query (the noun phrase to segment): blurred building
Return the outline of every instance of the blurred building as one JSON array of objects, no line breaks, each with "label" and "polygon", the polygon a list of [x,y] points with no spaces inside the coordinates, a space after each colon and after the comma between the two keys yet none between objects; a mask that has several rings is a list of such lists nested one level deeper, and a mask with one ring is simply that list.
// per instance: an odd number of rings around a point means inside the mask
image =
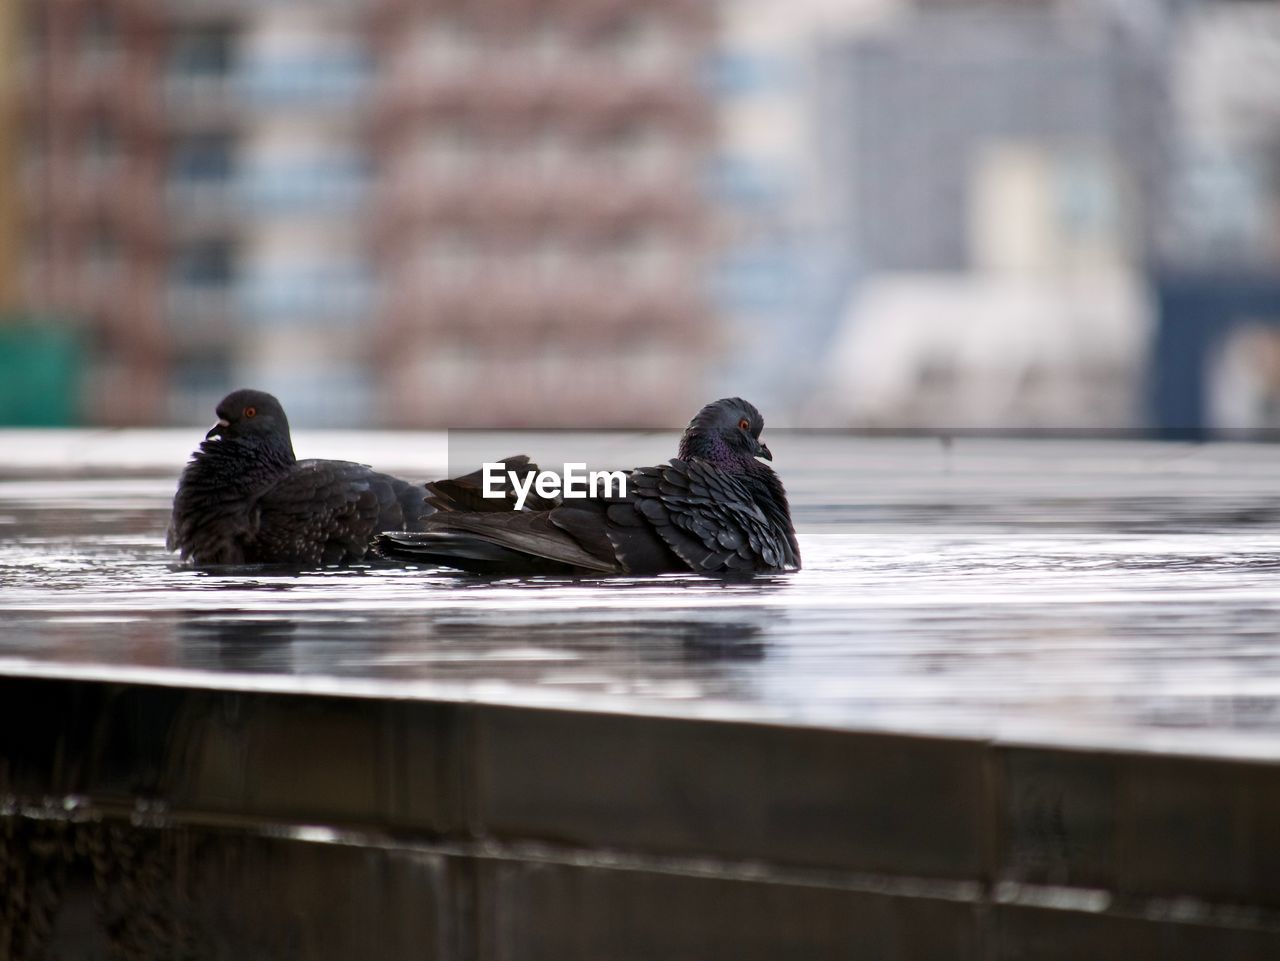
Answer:
[{"label": "blurred building", "polygon": [[1164,42],[1167,19],[1155,4],[938,2],[934,0],[823,46],[817,57],[825,131],[821,143],[824,191],[859,281],[850,288],[818,407],[854,423],[935,426],[1136,426],[1144,419],[1142,385],[1150,320],[1145,271],[1163,195],[1168,134]]},{"label": "blurred building", "polygon": [[11,4],[6,4],[0,11],[0,313],[15,310],[21,302],[19,277],[21,255],[19,158],[21,105],[16,67],[21,38],[21,27],[17,9]]},{"label": "blurred building", "polygon": [[27,0],[22,78],[26,132],[22,179],[28,240],[21,269],[28,303],[77,319],[94,348],[85,415],[101,423],[200,422],[227,387],[252,384],[278,392],[299,424],[463,425],[478,424],[677,424],[699,405],[716,330],[703,296],[709,236],[702,177],[711,143],[711,108],[700,81],[714,22],[701,0],[509,0],[424,5],[397,0]]},{"label": "blurred building", "polygon": [[1153,420],[1158,426],[1179,431],[1235,428],[1280,430],[1280,223],[1280,8],[1273,3],[1192,4],[1178,20],[1172,43],[1172,102],[1177,120],[1172,141],[1170,185],[1159,242],[1159,266],[1155,279],[1160,314],[1152,373]]},{"label": "blurred building", "polygon": [[1160,241],[1160,259],[1179,270],[1271,271],[1280,265],[1280,7],[1269,2],[1195,3],[1178,19],[1171,36],[1171,100],[1175,121],[1172,127],[1170,189]]},{"label": "blurred building", "polygon": [[1280,264],[1280,20],[1275,3],[1150,0],[490,0],[24,0],[23,23],[0,29],[16,45],[20,99],[21,150],[0,134],[0,280],[23,315],[71,324],[79,335],[40,348],[65,362],[89,349],[85,417],[103,423],[201,422],[226,388],[253,383],[279,392],[300,425],[678,424],[713,394],[747,394],[781,423],[1099,427],[1239,421],[1270,423],[1280,395],[1263,342],[1278,330],[1270,292]]},{"label": "blurred building", "polygon": [[1159,190],[1167,131],[1160,38],[1137,33],[1118,18],[1083,9],[1038,9],[1032,4],[962,11],[925,12],[826,49],[822,65],[834,115],[824,159],[831,198],[865,268],[880,271],[950,271],[1043,265],[1071,258],[1110,263],[1139,256]]},{"label": "blurred building", "polygon": [[817,99],[821,88],[814,58],[822,37],[839,36],[881,19],[902,5],[900,0],[724,0],[719,5],[718,45],[708,73],[718,117],[717,151],[708,181],[715,208],[718,243],[710,282],[714,302],[735,333],[718,370],[723,392],[746,393],[770,414],[771,423],[786,422],[811,394],[814,385],[807,373],[818,366],[836,314],[851,282],[849,240],[832,214],[828,193],[844,184],[824,178],[819,147],[832,122],[843,124],[843,117],[825,115]]}]

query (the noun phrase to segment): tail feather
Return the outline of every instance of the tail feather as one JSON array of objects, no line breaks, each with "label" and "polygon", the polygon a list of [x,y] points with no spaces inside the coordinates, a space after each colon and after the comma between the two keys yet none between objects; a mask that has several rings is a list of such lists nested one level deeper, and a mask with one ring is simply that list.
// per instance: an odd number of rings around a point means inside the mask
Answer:
[{"label": "tail feather", "polygon": [[509,564],[525,557],[520,553],[462,532],[436,530],[409,534],[385,533],[376,540],[376,550],[383,557],[422,563],[440,563],[458,567],[465,561]]},{"label": "tail feather", "polygon": [[487,570],[490,565],[500,565],[504,572],[584,572],[615,573],[620,569],[614,556],[603,557],[590,553],[551,520],[552,512],[509,511],[504,513],[464,514],[440,514],[428,519],[424,531],[412,533],[385,532],[376,540],[376,550],[382,557],[426,563],[438,563],[470,570]]}]

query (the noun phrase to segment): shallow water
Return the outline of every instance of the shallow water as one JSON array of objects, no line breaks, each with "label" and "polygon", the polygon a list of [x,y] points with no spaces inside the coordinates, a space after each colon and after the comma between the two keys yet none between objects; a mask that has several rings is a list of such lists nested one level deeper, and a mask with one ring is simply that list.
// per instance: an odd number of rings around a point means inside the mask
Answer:
[{"label": "shallow water", "polygon": [[[798,573],[731,582],[688,576],[629,579],[484,579],[438,570],[378,567],[289,573],[261,570],[203,572],[182,568],[164,551],[163,533],[176,476],[195,437],[191,432],[50,434],[1,433],[0,530],[0,673],[98,676],[158,683],[463,699],[1053,742],[1280,757],[1280,496],[1280,451],[1267,446],[1007,440],[866,439],[839,434],[772,431],[766,436],[791,495],[806,567]],[[413,476],[438,476],[445,468],[442,435],[300,435],[295,444],[302,456],[345,456]],[[672,439],[653,434],[635,460],[656,459]]]}]

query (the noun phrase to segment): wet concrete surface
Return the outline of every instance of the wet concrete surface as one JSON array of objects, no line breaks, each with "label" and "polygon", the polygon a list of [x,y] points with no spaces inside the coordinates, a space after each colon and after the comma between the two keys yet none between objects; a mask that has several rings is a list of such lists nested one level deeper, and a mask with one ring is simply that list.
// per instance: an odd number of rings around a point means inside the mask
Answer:
[{"label": "wet concrete surface", "polygon": [[[805,570],[736,582],[693,577],[493,580],[392,566],[320,571],[190,571],[163,553],[163,526],[189,434],[0,435],[0,450],[23,444],[0,480],[0,957],[215,957],[516,959],[847,957],[852,943],[863,958],[1269,958],[1280,956],[1280,657],[1276,650],[1280,451],[1264,446],[1058,441],[883,439],[774,431],[767,436],[792,495]],[[439,437],[300,435],[299,453],[365,460],[410,476],[436,476],[453,450]],[[629,435],[616,440],[644,463],[663,458],[673,438]]]},{"label": "wet concrete surface", "polygon": [[[175,477],[191,441],[186,435],[93,435],[131,474],[90,457],[92,476],[68,476],[75,453],[51,451],[45,465],[33,453],[0,484],[0,673],[90,676],[155,683],[449,699],[945,734],[1052,743],[1111,744],[1270,758],[1280,754],[1280,590],[1280,452],[1270,447],[1116,442],[874,440],[829,433],[773,432],[776,463],[791,492],[806,567],[797,573],[734,583],[694,577],[486,580],[447,572],[386,567],[289,573],[261,570],[203,572],[180,568],[163,549],[163,532]],[[299,451],[343,454],[425,478],[445,470],[438,437],[421,440],[301,435]],[[648,436],[629,445],[657,460],[671,440]],[[6,450],[24,444],[20,434],[0,436]]]}]

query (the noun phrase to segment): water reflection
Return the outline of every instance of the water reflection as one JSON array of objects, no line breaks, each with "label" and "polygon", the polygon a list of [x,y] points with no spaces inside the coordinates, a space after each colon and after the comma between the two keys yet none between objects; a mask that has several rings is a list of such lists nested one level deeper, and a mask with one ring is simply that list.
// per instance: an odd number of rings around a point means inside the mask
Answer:
[{"label": "water reflection", "polygon": [[292,618],[265,619],[228,613],[201,617],[184,617],[176,623],[175,648],[182,666],[202,670],[215,670],[274,673],[291,669],[291,645],[299,627]]},{"label": "water reflection", "polygon": [[[760,662],[768,653],[763,611],[748,615],[637,619],[588,612],[571,614],[554,622],[522,612],[434,612],[372,618],[301,615],[260,618],[233,611],[182,614],[172,620],[174,664],[191,670],[431,681],[481,682],[499,677],[509,683],[567,685],[601,684],[611,690],[667,687],[669,695],[728,694],[731,685],[715,663]],[[688,664],[698,664],[695,690]],[[46,635],[31,646],[43,649],[51,639]]]}]

